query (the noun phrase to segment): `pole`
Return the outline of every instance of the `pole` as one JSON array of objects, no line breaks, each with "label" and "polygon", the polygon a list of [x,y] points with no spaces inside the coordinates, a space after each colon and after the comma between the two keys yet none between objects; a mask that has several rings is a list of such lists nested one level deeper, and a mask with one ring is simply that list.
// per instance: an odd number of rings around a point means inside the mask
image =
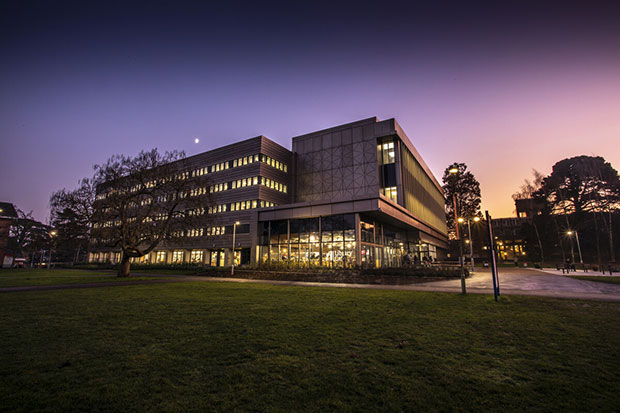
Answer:
[{"label": "pole", "polygon": [[575,231],[576,239],[579,253],[580,263],[582,266],[583,268],[583,262],[582,255],[579,238],[578,233],[578,231]]},{"label": "pole", "polygon": [[497,303],[498,300],[499,290],[497,276],[497,269],[495,255],[495,246],[493,232],[491,223],[491,219],[488,211],[485,211],[487,222],[489,240],[490,260],[492,275],[493,288],[494,294],[494,298]]},{"label": "pole", "polygon": [[459,262],[461,270],[461,284],[462,294],[466,294],[466,286],[464,270],[464,266],[463,251],[462,242],[459,231],[459,226],[457,210],[457,204],[455,194],[453,193],[454,218],[456,233],[456,237],[459,243]]},{"label": "pole", "polygon": [[471,232],[470,220],[469,218],[467,222],[468,224],[469,243],[470,249],[470,255],[471,267],[471,271],[474,272],[475,270],[474,266],[473,247],[473,240]]},{"label": "pole", "polygon": [[458,223],[457,210],[457,204],[455,195],[453,192],[453,202],[454,216],[456,231],[456,238],[460,240]]},{"label": "pole", "polygon": [[570,237],[569,236],[570,246],[571,259],[571,263],[572,265],[575,261],[574,252],[574,247],[572,242],[572,238]]},{"label": "pole", "polygon": [[236,227],[237,223],[235,222],[233,225],[233,232],[232,243],[231,266],[231,276],[235,275],[234,274],[235,260],[234,253],[235,255],[235,245]]},{"label": "pole", "polygon": [[612,216],[611,209],[609,212],[609,233],[610,253],[610,261],[615,264],[615,254],[613,240]]},{"label": "pole", "polygon": [[[466,288],[466,284],[464,270],[464,263],[463,250],[462,241],[459,237],[460,260],[461,278],[461,284],[462,294],[464,295],[467,293]],[[457,229],[459,224],[457,220]]]}]

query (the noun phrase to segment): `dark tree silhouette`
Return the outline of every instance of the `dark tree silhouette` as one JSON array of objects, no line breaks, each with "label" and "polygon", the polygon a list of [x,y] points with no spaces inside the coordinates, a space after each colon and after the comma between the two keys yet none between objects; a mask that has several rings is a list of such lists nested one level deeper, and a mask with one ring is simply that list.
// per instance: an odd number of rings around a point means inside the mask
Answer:
[{"label": "dark tree silhouette", "polygon": [[[447,225],[450,232],[455,233],[454,208],[454,201],[456,201],[457,215],[466,219],[470,219],[477,216],[481,216],[480,211],[481,195],[479,183],[471,172],[467,170],[467,165],[463,163],[453,163],[445,169],[443,177],[443,188],[445,196]],[[451,174],[451,170],[456,171]]]},{"label": "dark tree silhouette", "polygon": [[50,205],[51,221],[52,225],[58,232],[56,243],[58,250],[71,251],[71,257],[73,261],[80,261],[80,255],[87,253],[91,229],[93,224],[93,205],[95,198],[95,187],[91,179],[85,178],[80,181],[77,189],[71,191],[64,189],[60,190],[52,194],[50,201]]}]

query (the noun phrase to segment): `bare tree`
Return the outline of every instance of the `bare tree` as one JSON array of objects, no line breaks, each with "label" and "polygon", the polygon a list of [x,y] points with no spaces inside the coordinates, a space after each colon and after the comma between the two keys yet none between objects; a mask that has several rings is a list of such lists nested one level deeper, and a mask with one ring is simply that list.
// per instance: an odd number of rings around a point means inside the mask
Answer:
[{"label": "bare tree", "polygon": [[54,192],[50,198],[50,206],[51,224],[58,231],[57,244],[61,247],[69,248],[73,250],[73,261],[78,261],[82,251],[87,250],[91,229],[94,223],[93,218],[93,205],[95,198],[95,186],[92,179],[86,178],[79,181],[79,186],[74,190],[68,190],[64,189]]},{"label": "bare tree", "polygon": [[513,200],[530,199],[534,197],[536,193],[541,187],[544,179],[544,175],[540,172],[533,168],[532,172],[533,176],[533,180],[525,179],[519,190],[512,195]]},{"label": "bare tree", "polygon": [[32,216],[32,212],[26,213],[16,207],[17,218],[12,221],[10,231],[9,239],[13,249],[17,250],[25,258],[43,248],[49,247],[50,241],[50,233],[51,227],[35,220]]},{"label": "bare tree", "polygon": [[118,271],[118,276],[129,277],[131,259],[141,257],[153,251],[162,241],[182,237],[185,231],[190,229],[197,222],[204,223],[207,219],[208,208],[201,206],[210,203],[203,198],[209,194],[208,186],[194,178],[184,159],[184,153],[175,151],[161,154],[154,148],[150,151],[142,151],[135,157],[120,155],[113,156],[104,164],[95,166],[95,174],[94,181],[97,186],[97,193],[94,205],[94,219],[96,223],[93,229],[93,236],[99,246],[120,249],[122,255]]}]

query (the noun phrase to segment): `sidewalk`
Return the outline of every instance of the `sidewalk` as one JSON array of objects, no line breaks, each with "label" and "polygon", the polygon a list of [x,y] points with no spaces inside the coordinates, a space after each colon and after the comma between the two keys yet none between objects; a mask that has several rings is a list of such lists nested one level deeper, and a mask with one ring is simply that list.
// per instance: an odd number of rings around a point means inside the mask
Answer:
[{"label": "sidewalk", "polygon": [[[567,277],[556,277],[562,274],[548,273],[542,270],[526,269],[512,269],[500,271],[500,286],[502,295],[536,296],[541,297],[620,302],[620,285],[615,285],[577,280]],[[419,284],[403,285],[355,284],[290,281],[262,280],[220,277],[180,275],[167,279],[91,283],[0,288],[0,292],[14,292],[113,287],[128,285],[193,282],[228,282],[275,285],[307,287],[367,289],[451,293],[461,293],[460,280],[437,281]],[[476,271],[467,281],[467,293],[472,294],[482,294],[493,295],[491,284],[490,271]]]},{"label": "sidewalk", "polygon": [[556,269],[550,268],[546,268],[540,269],[532,268],[530,269],[553,275],[576,276],[601,276],[605,277],[614,276],[620,276],[620,273],[616,272],[610,275],[607,269],[604,274],[600,271],[594,271],[590,269],[587,271],[577,268],[576,271],[571,271],[568,273]]}]

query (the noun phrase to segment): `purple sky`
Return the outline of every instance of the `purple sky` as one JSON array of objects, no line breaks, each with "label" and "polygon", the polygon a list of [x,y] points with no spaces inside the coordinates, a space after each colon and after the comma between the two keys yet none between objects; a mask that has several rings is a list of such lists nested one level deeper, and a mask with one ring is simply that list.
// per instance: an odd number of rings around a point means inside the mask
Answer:
[{"label": "purple sky", "polygon": [[254,6],[234,1],[218,7],[192,2],[86,2],[10,1],[0,4],[0,201],[8,201],[46,221],[49,196],[54,190],[74,187],[79,179],[92,173],[92,164],[101,163],[114,153],[136,154],[140,149],[185,150],[189,155],[262,134],[290,148],[290,137],[375,115],[382,119],[396,117],[439,180],[445,167],[452,162],[466,162],[481,183],[484,207],[495,217],[513,215],[512,195],[534,168],[548,174],[553,164],[563,158],[584,154],[601,155],[620,169],[620,41],[619,8],[610,3],[587,2],[579,9],[563,3],[560,9],[521,2],[507,5],[428,6],[380,2],[381,6],[342,5],[254,2]]}]

